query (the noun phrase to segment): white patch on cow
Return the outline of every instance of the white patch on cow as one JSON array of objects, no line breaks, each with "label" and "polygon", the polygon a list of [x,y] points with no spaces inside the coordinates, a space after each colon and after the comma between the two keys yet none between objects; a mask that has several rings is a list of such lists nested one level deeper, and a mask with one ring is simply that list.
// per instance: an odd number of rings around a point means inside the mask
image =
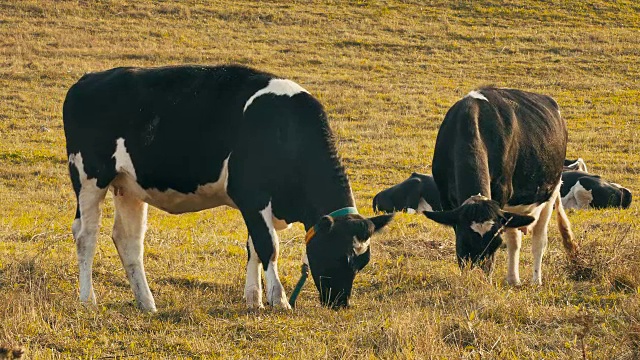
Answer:
[{"label": "white patch on cow", "polygon": [[357,256],[364,254],[368,249],[370,245],[370,238],[366,239],[365,241],[361,241],[357,239],[354,235],[353,240],[353,245],[354,251]]},{"label": "white patch on cow", "polygon": [[266,87],[258,91],[249,98],[245,104],[243,112],[250,106],[255,99],[265,94],[273,94],[281,96],[284,95],[291,97],[302,92],[307,93],[309,92],[296,83],[290,80],[284,79],[271,79]]},{"label": "white patch on cow", "polygon": [[424,198],[420,198],[417,210],[418,213],[422,213],[424,211],[433,211],[432,207],[428,204]]},{"label": "white patch on cow", "polygon": [[273,224],[273,215],[271,202],[269,202],[266,207],[262,210],[260,212],[265,223],[269,230],[273,246],[273,254],[272,258],[269,262],[265,276],[266,282],[267,299],[270,305],[287,309],[291,309],[287,299],[286,294],[279,278],[277,267],[277,259],[279,251],[279,239]]},{"label": "white patch on cow", "polygon": [[417,211],[415,209],[411,208],[407,208],[407,213],[412,215],[417,213]]},{"label": "white patch on cow", "polygon": [[130,156],[125,146],[125,138],[118,138],[116,141],[116,149],[112,157],[116,159],[115,169],[117,173],[127,173],[135,180],[137,179],[136,172],[134,167]]},{"label": "white patch on cow", "polygon": [[569,191],[566,196],[561,199],[564,208],[584,209],[588,209],[593,199],[592,191],[585,189],[578,180],[575,185]]},{"label": "white patch on cow", "polygon": [[619,189],[624,189],[624,187],[623,187],[619,184],[611,182],[610,183],[610,184],[618,188]]},{"label": "white patch on cow", "polygon": [[481,100],[488,101],[488,99],[479,91],[475,90],[470,92],[465,96],[468,97],[469,97]]},{"label": "white patch on cow", "polygon": [[145,190],[137,183],[135,178],[128,172],[119,173],[110,185],[120,189],[127,195],[133,196],[153,206],[173,214],[178,214],[188,212],[193,212],[225,205],[237,208],[235,204],[227,194],[228,176],[228,164],[231,154],[223,162],[219,177],[217,181],[198,186],[195,192],[191,193],[183,193],[170,189],[162,191],[153,188]]},{"label": "white patch on cow", "polygon": [[492,219],[481,223],[475,222],[471,222],[470,228],[475,232],[482,236],[491,230],[491,229],[495,223]]},{"label": "white patch on cow", "polygon": [[76,168],[79,173],[79,179],[81,183],[87,180],[87,175],[84,169],[82,154],[79,152],[76,154],[70,154],[69,157],[69,163],[75,165]]}]

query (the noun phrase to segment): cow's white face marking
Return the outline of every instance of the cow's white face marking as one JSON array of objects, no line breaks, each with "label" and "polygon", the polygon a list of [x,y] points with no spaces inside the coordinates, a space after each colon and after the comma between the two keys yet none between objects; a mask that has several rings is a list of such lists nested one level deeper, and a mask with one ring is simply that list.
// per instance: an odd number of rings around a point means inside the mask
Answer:
[{"label": "cow's white face marking", "polygon": [[290,97],[302,92],[307,93],[309,92],[296,83],[290,80],[284,79],[271,79],[266,87],[258,91],[249,98],[244,107],[243,113],[249,107],[256,98],[265,94],[286,95]]},{"label": "cow's white face marking", "polygon": [[365,241],[361,241],[357,239],[354,235],[353,239],[353,243],[354,251],[357,256],[364,254],[368,249],[370,245],[370,238],[369,238]]},{"label": "cow's white face marking", "polygon": [[473,222],[471,223],[470,228],[475,232],[483,236],[488,232],[489,232],[495,223],[493,220],[489,220],[481,223]]},{"label": "cow's white face marking", "polygon": [[428,204],[424,198],[420,198],[417,210],[415,210],[419,213],[421,213],[424,211],[433,211],[432,207]]},{"label": "cow's white face marking", "polygon": [[487,101],[489,100],[479,91],[475,90],[470,92],[466,95],[466,96],[477,99]]},{"label": "cow's white face marking", "polygon": [[116,141],[116,150],[112,156],[116,161],[115,168],[116,172],[121,173],[125,172],[132,176],[135,181],[137,179],[136,172],[134,167],[130,156],[125,146],[125,138],[118,138]]}]

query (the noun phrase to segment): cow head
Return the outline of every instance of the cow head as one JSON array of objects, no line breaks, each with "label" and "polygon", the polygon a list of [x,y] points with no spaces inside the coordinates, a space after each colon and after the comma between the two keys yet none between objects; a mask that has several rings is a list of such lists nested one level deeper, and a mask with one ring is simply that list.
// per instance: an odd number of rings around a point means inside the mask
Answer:
[{"label": "cow head", "polygon": [[470,198],[459,207],[451,211],[431,212],[427,211],[423,212],[426,217],[439,223],[453,227],[456,235],[456,251],[459,265],[463,267],[468,263],[482,266],[488,272],[493,261],[493,255],[502,243],[501,233],[506,228],[517,228],[524,227],[532,223],[536,219],[530,216],[520,215],[503,211],[498,203],[483,196],[477,195]]},{"label": "cow head", "polygon": [[355,275],[370,261],[370,238],[372,234],[382,229],[392,218],[394,214],[382,215],[370,218],[365,218],[357,214],[351,214],[334,218],[328,215],[323,217],[315,227],[315,234],[307,244],[307,256],[312,276],[320,295],[320,300],[323,305],[335,308],[345,307],[349,305],[349,300]]},{"label": "cow head", "polygon": [[621,207],[626,209],[630,207],[632,200],[632,195],[631,191],[626,188],[621,188],[622,196],[621,203]]}]

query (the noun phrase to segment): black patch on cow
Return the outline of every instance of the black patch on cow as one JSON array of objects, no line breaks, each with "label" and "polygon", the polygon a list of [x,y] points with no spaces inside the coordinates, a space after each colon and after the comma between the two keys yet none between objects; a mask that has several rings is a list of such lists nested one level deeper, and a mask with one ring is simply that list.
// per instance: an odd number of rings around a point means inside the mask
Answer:
[{"label": "black patch on cow", "polygon": [[[79,172],[77,168],[74,163],[68,163],[69,167],[70,177],[73,189],[77,200],[79,199],[80,191],[81,189],[80,176]],[[75,219],[81,218],[80,217],[80,211],[79,202],[78,200],[76,210]]]}]

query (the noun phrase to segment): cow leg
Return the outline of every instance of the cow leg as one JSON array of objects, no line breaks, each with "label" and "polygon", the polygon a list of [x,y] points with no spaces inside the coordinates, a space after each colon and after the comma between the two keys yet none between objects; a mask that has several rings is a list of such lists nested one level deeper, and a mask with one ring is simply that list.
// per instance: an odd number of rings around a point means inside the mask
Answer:
[{"label": "cow leg", "polygon": [[564,210],[561,200],[560,196],[558,195],[555,200],[555,204],[557,213],[557,221],[563,244],[564,247],[567,254],[570,259],[574,259],[577,255],[578,247],[574,241],[574,237],[569,220]]},{"label": "cow leg", "polygon": [[508,256],[507,283],[511,285],[518,286],[521,284],[519,274],[519,257],[523,233],[521,231],[515,228],[507,228],[504,233],[504,238],[506,243]]},{"label": "cow leg", "polygon": [[118,195],[114,193],[115,213],[115,218],[112,235],[113,240],[135,296],[137,305],[143,311],[155,312],[156,308],[153,296],[149,288],[146,277],[143,261],[143,254],[144,246],[143,242],[146,229],[147,215],[148,205],[140,200],[126,194]]},{"label": "cow leg", "polygon": [[532,284],[542,285],[542,261],[548,242],[548,227],[552,214],[554,201],[549,200],[541,211],[539,217],[532,230],[532,243],[533,265],[533,269]]},{"label": "cow leg", "polygon": [[[290,309],[283,286],[280,281],[277,268],[277,261],[279,246],[279,239],[273,223],[273,216],[270,201],[267,206],[257,214],[253,212],[249,213],[241,210],[249,231],[251,242],[256,253],[265,270],[267,293],[267,300],[270,305]],[[255,274],[248,272],[253,270],[251,263],[251,251],[248,266],[247,282],[245,289],[254,282]],[[247,296],[247,305],[251,308],[252,304],[249,302],[256,298]],[[255,294],[256,289],[252,291],[251,295]]]},{"label": "cow leg", "polygon": [[101,204],[107,192],[107,188],[103,189],[97,186],[96,179],[87,180],[86,177],[81,185],[78,197],[78,209],[80,214],[80,218],[75,219],[72,226],[72,231],[75,238],[79,269],[79,274],[80,302],[87,302],[96,303],[95,293],[92,284],[92,267],[96,249],[97,238],[100,224],[101,214]]},{"label": "cow leg", "polygon": [[260,260],[253,244],[253,241],[249,235],[247,242],[248,259],[247,266],[247,273],[245,287],[245,297],[248,309],[259,309],[264,308],[262,301],[262,288],[260,264]]}]

